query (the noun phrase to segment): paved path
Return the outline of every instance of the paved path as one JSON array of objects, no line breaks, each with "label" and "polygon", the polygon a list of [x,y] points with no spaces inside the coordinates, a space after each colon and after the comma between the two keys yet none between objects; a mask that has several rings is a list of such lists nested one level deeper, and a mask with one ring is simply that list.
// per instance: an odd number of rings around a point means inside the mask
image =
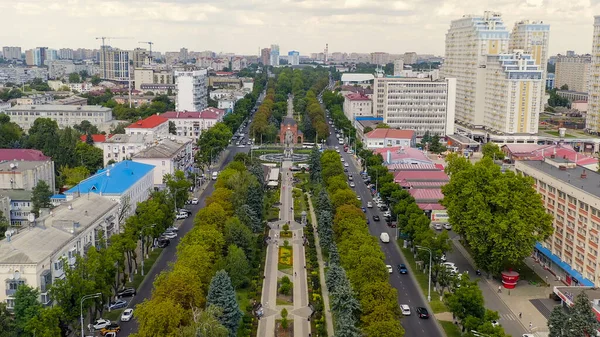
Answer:
[{"label": "paved path", "polygon": [[[281,203],[280,221],[269,223],[270,229],[269,234],[271,241],[267,249],[263,289],[261,302],[264,309],[264,315],[259,322],[257,335],[263,337],[274,337],[276,320],[281,318],[281,309],[286,308],[288,312],[288,319],[293,321],[294,336],[307,336],[311,331],[308,319],[312,312],[308,305],[308,292],[305,253],[303,242],[303,226],[293,220],[293,201],[292,192],[293,186],[290,169],[292,161],[286,161],[282,163]],[[292,238],[287,239],[292,247],[293,253],[293,269],[288,274],[278,270],[278,256],[279,246],[284,243],[280,236],[282,226],[289,221]],[[277,282],[282,276],[287,276],[293,281],[293,305],[277,305]]]},{"label": "paved path", "polygon": [[322,294],[324,306],[324,312],[327,331],[328,336],[334,336],[334,331],[332,315],[330,310],[329,295],[325,280],[325,271],[324,260],[322,254],[319,237],[316,228],[317,224],[316,215],[314,211],[311,198],[310,197],[308,202],[311,219],[315,227],[314,233],[315,243],[316,248],[319,267],[320,283]]}]

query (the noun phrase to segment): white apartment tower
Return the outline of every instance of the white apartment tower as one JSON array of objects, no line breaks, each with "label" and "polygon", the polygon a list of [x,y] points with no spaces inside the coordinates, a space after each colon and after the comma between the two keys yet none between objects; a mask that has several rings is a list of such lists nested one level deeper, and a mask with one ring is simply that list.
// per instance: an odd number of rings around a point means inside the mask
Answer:
[{"label": "white apartment tower", "polygon": [[539,114],[542,109],[542,100],[545,83],[541,67],[533,56],[517,50],[513,53],[487,56],[486,68],[484,118],[486,129],[494,133],[509,134],[536,134],[538,130],[538,124]]},{"label": "white apartment tower", "polygon": [[442,76],[446,78],[456,78],[457,82],[456,101],[456,120],[461,123],[475,127],[484,127],[485,72],[485,66],[487,59],[487,55],[495,55],[504,53],[508,50],[509,38],[509,33],[499,13],[486,11],[483,15],[465,15],[460,19],[452,21],[451,26],[446,35],[445,61],[442,70]]},{"label": "white apartment tower", "polygon": [[593,39],[592,50],[592,59],[589,71],[588,92],[589,93],[588,100],[588,109],[586,117],[586,129],[591,132],[596,133],[600,132],[600,16],[594,16],[594,23]]},{"label": "white apartment tower", "polygon": [[548,61],[549,34],[550,28],[549,24],[545,24],[541,21],[535,21],[523,20],[516,23],[511,34],[509,44],[509,51],[519,50],[523,50],[525,54],[529,54],[542,71],[544,79],[546,78],[547,65]]},{"label": "white apartment tower", "polygon": [[203,70],[175,72],[175,79],[177,95],[176,96],[176,111],[188,111],[197,112],[206,109],[208,105],[207,98],[207,69],[201,69]]}]

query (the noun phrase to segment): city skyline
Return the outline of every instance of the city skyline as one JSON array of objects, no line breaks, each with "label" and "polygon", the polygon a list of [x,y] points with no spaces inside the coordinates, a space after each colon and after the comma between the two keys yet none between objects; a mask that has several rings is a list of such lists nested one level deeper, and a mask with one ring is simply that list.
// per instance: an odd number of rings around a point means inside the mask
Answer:
[{"label": "city skyline", "polygon": [[[421,54],[443,55],[445,35],[451,22],[467,14],[478,14],[487,10],[501,13],[507,26],[512,27],[515,21],[526,19],[543,21],[551,26],[550,54],[563,53],[567,50],[574,50],[578,53],[590,53],[593,28],[593,15],[600,13],[600,6],[579,2],[560,3],[556,1],[529,0],[522,2],[507,0],[491,4],[470,0],[457,3],[443,2],[418,3],[414,1],[372,1],[348,0],[343,2],[305,1],[290,1],[275,3],[260,0],[250,3],[222,2],[206,0],[202,3],[193,3],[188,0],[160,0],[147,3],[134,0],[103,2],[75,0],[65,2],[30,0],[25,3],[0,3],[0,11],[13,14],[5,17],[6,25],[21,28],[0,33],[0,44],[20,46],[24,50],[42,46],[53,48],[99,48],[102,43],[94,38],[101,36],[130,37],[111,41],[112,46],[125,49],[143,47],[137,41],[153,41],[155,51],[175,51],[182,47],[197,51],[207,50],[257,56],[259,49],[278,43],[283,51],[299,50],[302,55],[323,51],[328,42],[330,52],[353,52],[364,53],[382,51],[394,54],[415,51]],[[67,35],[75,26],[77,34]]]}]

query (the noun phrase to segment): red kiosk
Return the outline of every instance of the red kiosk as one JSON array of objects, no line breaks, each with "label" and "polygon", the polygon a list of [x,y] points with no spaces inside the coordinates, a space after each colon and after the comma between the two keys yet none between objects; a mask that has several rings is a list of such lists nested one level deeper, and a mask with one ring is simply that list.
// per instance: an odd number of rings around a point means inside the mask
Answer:
[{"label": "red kiosk", "polygon": [[501,273],[503,286],[507,289],[514,289],[516,286],[520,276],[519,273],[511,270],[507,270],[509,271],[504,271]]}]

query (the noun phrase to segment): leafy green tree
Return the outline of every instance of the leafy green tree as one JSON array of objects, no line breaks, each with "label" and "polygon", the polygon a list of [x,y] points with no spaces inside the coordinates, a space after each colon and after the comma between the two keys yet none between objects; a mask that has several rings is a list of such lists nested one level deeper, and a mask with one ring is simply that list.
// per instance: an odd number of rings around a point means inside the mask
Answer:
[{"label": "leafy green tree", "polygon": [[29,136],[27,140],[26,147],[36,149],[41,151],[46,155],[54,158],[57,154],[59,150],[59,131],[58,124],[54,121],[48,118],[36,118],[32,126],[28,131]]},{"label": "leafy green tree", "polygon": [[204,131],[200,136],[197,143],[199,148],[195,159],[197,164],[201,167],[206,167],[210,165],[212,161],[214,161],[223,149],[228,146],[229,142],[233,135],[230,129],[223,123],[217,123],[209,129]]},{"label": "leafy green tree", "polygon": [[64,312],[62,308],[58,306],[46,307],[40,310],[39,314],[26,323],[26,331],[29,335],[39,337],[47,337],[66,336],[72,330],[69,330],[67,324],[63,319]]},{"label": "leafy green tree", "polygon": [[192,184],[188,179],[187,181],[184,171],[178,170],[173,174],[166,174],[163,178],[166,186],[170,193],[172,198],[175,197],[175,201],[178,208],[182,208],[185,204],[185,202],[188,198],[189,192],[188,192]]},{"label": "leafy green tree", "polygon": [[51,207],[50,199],[53,194],[50,187],[44,180],[40,180],[34,188],[32,192],[32,211],[38,218],[40,208],[47,208]]},{"label": "leafy green tree", "polygon": [[74,72],[74,73],[69,74],[68,81],[69,79],[69,83],[79,83],[81,82],[81,78],[79,74]]},{"label": "leafy green tree", "polygon": [[283,329],[287,329],[288,327],[289,322],[287,318],[288,316],[288,312],[286,308],[283,308],[281,311],[281,326]]},{"label": "leafy green tree", "polygon": [[187,320],[189,315],[183,307],[181,303],[177,303],[174,299],[168,298],[159,301],[147,300],[136,306],[135,315],[139,325],[137,336],[166,336],[178,330]]},{"label": "leafy green tree", "polygon": [[380,123],[376,125],[376,129],[388,129],[391,127],[388,124],[384,123]]},{"label": "leafy green tree", "polygon": [[222,310],[216,306],[212,306],[204,310],[200,310],[199,312],[194,312],[194,323],[191,327],[195,330],[194,337],[225,337],[229,336],[229,331],[219,322],[218,317],[222,314]]},{"label": "leafy green tree", "polygon": [[[480,268],[493,273],[499,273],[505,268],[517,264],[530,254],[536,242],[542,242],[553,232],[552,216],[546,213],[540,196],[533,188],[533,180],[510,171],[503,173],[498,165],[494,164],[491,158],[484,158],[473,165],[454,156],[449,164],[453,169],[450,182],[442,188],[444,195],[442,203],[448,211],[450,221],[454,230],[464,238],[471,249],[475,261]],[[454,165],[453,161],[459,161],[460,165]]]},{"label": "leafy green tree", "polygon": [[0,211],[0,239],[4,238],[4,234],[8,228],[9,224],[8,219],[4,215],[2,211]]},{"label": "leafy green tree", "polygon": [[100,132],[97,127],[88,121],[87,120],[83,120],[80,124],[72,126],[74,127],[72,128],[83,134],[99,134]]},{"label": "leafy green tree", "polygon": [[490,142],[489,142],[482,146],[482,153],[484,157],[488,157],[493,159],[496,160],[503,160],[505,156],[504,152],[503,152],[497,144]]},{"label": "leafy green tree", "polygon": [[38,315],[42,308],[41,304],[38,300],[39,296],[39,290],[26,285],[20,285],[18,288],[14,296],[15,301],[14,308],[15,322],[21,335],[26,335],[25,330],[27,325],[30,320]]},{"label": "leafy green tree", "polygon": [[16,336],[17,327],[16,326],[14,317],[12,313],[8,309],[5,302],[0,302],[0,337],[12,337]]},{"label": "leafy green tree", "polygon": [[549,318],[547,324],[549,328],[549,337],[566,337],[571,335],[567,329],[569,328],[569,317],[562,306],[555,306],[551,313]]},{"label": "leafy green tree", "polygon": [[121,123],[116,126],[115,127],[115,128],[110,130],[110,134],[114,135],[115,134],[125,134],[125,127],[128,125],[124,123]]},{"label": "leafy green tree", "polygon": [[10,122],[10,117],[4,114],[0,114],[0,148],[15,148],[20,147],[21,141],[23,134],[22,130],[16,123]]},{"label": "leafy green tree", "polygon": [[246,226],[236,217],[232,217],[227,220],[225,224],[224,233],[225,242],[228,247],[234,245],[242,249],[248,257],[252,257],[254,253],[255,247],[255,241],[252,233],[250,229]]},{"label": "leafy green tree", "polygon": [[431,141],[428,148],[430,152],[436,153],[438,154],[443,152],[446,151],[446,146],[445,146],[440,142],[440,138],[438,135],[434,135],[431,139]]},{"label": "leafy green tree", "polygon": [[238,327],[243,314],[236,300],[236,294],[226,270],[219,270],[212,279],[209,287],[207,299],[207,307],[214,306],[220,307],[222,309],[222,313],[219,317],[220,323],[229,330],[231,337],[236,336]]},{"label": "leafy green tree", "polygon": [[60,178],[63,184],[69,187],[73,187],[83,180],[90,176],[90,171],[86,167],[82,166],[75,167],[71,168],[64,166],[60,168]]},{"label": "leafy green tree", "polygon": [[467,276],[461,276],[460,285],[454,292],[448,296],[447,301],[448,307],[453,314],[461,321],[467,320],[467,317],[472,316],[480,319],[484,317],[485,313],[484,299],[481,290],[476,281],[470,281]]},{"label": "leafy green tree", "polygon": [[101,78],[100,77],[96,75],[92,75],[91,80],[92,85],[97,85],[101,82]]},{"label": "leafy green tree", "polygon": [[566,331],[568,336],[590,336],[595,334],[597,330],[600,330],[600,323],[598,322],[588,295],[583,291],[576,296],[567,321],[567,327]]},{"label": "leafy green tree", "polygon": [[74,153],[75,161],[79,166],[85,166],[90,173],[94,173],[99,169],[103,168],[103,150],[95,146],[82,142],[78,142],[75,147]]},{"label": "leafy green tree", "polygon": [[52,156],[55,163],[59,168],[65,165],[71,167],[76,165],[77,159],[74,154],[76,146],[80,141],[78,133],[70,127],[67,127],[58,131],[59,135],[57,152]]},{"label": "leafy green tree", "polygon": [[237,289],[241,288],[248,280],[248,273],[250,270],[250,265],[246,257],[244,250],[234,245],[230,245],[228,248],[227,256],[225,260],[226,264],[225,269],[230,276],[233,287]]}]

